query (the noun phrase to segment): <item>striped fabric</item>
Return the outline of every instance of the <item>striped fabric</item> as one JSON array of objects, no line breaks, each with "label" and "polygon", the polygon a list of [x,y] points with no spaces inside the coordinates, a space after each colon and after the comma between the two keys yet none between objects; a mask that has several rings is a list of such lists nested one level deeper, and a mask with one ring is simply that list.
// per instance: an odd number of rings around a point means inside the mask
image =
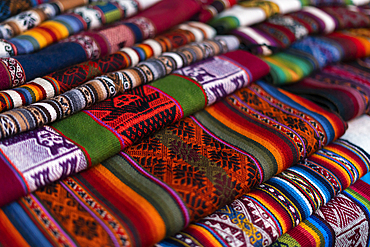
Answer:
[{"label": "striped fabric", "polygon": [[[370,155],[355,145],[343,140],[338,140],[315,153],[308,158],[267,181],[254,190],[244,195],[230,204],[198,222],[191,225],[182,232],[178,233],[160,244],[160,246],[191,246],[196,244],[200,246],[266,246],[272,244],[277,238],[291,229],[296,232],[294,236],[300,238],[301,245],[294,245],[293,241],[281,241],[273,246],[308,246],[305,238],[298,229],[305,229],[304,225],[312,225],[305,222],[297,228],[293,228],[316,211],[320,207],[329,202],[326,206],[319,210],[324,210],[341,197],[336,197],[333,201],[331,199],[347,188],[370,170]],[[323,235],[331,231],[323,231]],[[328,246],[332,245],[328,242]]]},{"label": "striped fabric", "polygon": [[323,36],[309,36],[300,41],[294,43],[287,51],[275,54],[269,57],[264,57],[264,60],[271,66],[270,75],[270,81],[275,84],[284,84],[296,82],[302,79],[316,70],[324,67],[330,64],[342,61],[347,61],[368,56],[370,55],[370,45],[369,40],[361,35],[345,32],[336,32]]},{"label": "striped fabric", "polygon": [[255,54],[271,55],[271,54],[286,48],[290,46],[294,42],[301,39],[310,34],[327,34],[340,29],[368,27],[370,24],[370,19],[367,13],[359,8],[352,8],[336,6],[332,7],[317,8],[313,7],[305,7],[301,10],[296,12],[284,15],[276,15],[270,18],[266,21],[260,24],[249,27],[241,27],[231,32],[241,39],[245,49]]},{"label": "striped fabric", "polygon": [[370,66],[368,57],[354,62],[343,64],[337,64],[325,67],[324,69],[319,72],[314,74],[308,78],[304,79],[298,83],[283,87],[285,90],[304,97],[331,110],[337,112],[346,121],[353,119],[367,113],[368,114],[370,110],[369,100],[370,98],[370,77],[369,70]]},{"label": "striped fabric", "polygon": [[[124,92],[159,79],[171,73],[176,70],[198,61],[237,49],[239,45],[238,39],[233,36],[218,36],[213,40],[209,40],[179,48],[176,52],[168,52],[158,57],[140,63],[135,67],[110,73],[95,78],[78,87],[72,89],[60,95],[30,105],[25,107],[19,108],[0,114],[0,119],[4,124],[0,126],[1,138],[7,137],[39,127],[70,116],[97,103],[123,93]],[[207,90],[208,103],[212,104],[220,97],[226,95],[219,95]],[[243,83],[239,86],[226,88],[227,94],[247,84]],[[45,83],[39,79],[36,85],[50,85],[49,80]],[[14,126],[10,129],[7,127]]]},{"label": "striped fabric", "polygon": [[74,8],[78,6],[87,4],[90,1],[86,0],[55,0],[49,3],[45,3],[41,4],[30,10],[25,11],[21,13],[6,20],[0,24],[0,38],[5,39],[9,39],[39,25],[46,20],[51,19],[70,9]]},{"label": "striped fabric", "polygon": [[[95,235],[99,245],[113,240],[122,245],[126,243],[149,246],[164,237],[169,236],[185,226],[192,220],[200,218],[231,201],[256,185],[315,151],[320,147],[343,133],[345,125],[336,115],[325,111],[303,99],[260,82],[249,88],[244,88],[223,100],[188,118],[182,120],[149,137],[99,165],[55,184],[52,184],[2,208],[1,221],[10,226],[0,234],[21,236],[16,241],[25,241],[31,244],[37,241],[65,241],[90,244]],[[271,120],[259,118],[255,111],[264,112]],[[12,224],[22,218],[28,223],[21,226]],[[60,126],[53,126],[67,135],[67,131]],[[298,125],[290,124],[299,119],[303,121]],[[359,171],[366,170],[367,166],[358,166]],[[78,208],[83,208],[83,214],[77,212]],[[45,127],[41,131],[53,131]],[[293,142],[302,139],[301,144]],[[62,208],[60,210],[49,210],[53,208]],[[85,234],[86,230],[94,235]],[[221,129],[216,125],[225,125]],[[282,155],[290,153],[290,157]]]},{"label": "striped fabric", "polygon": [[83,30],[91,29],[95,29],[105,24],[111,23],[115,21],[135,15],[139,11],[149,7],[159,0],[141,1],[135,1],[117,0],[110,2],[102,2],[76,8],[69,13],[58,16],[52,20],[46,21],[37,27],[9,40],[4,40],[0,42],[0,57],[6,57],[30,53],[41,49],[53,43],[77,33]]},{"label": "striped fabric", "polygon": [[[200,4],[192,0],[180,1],[168,4],[172,0],[164,0],[152,7],[149,11],[145,11],[139,14],[127,21],[119,22],[95,31],[89,31],[74,35],[58,43],[48,47],[34,54],[22,55],[10,58],[4,58],[0,59],[1,69],[0,74],[0,78],[4,78],[4,81],[0,81],[0,88],[5,89],[23,84],[27,81],[46,75],[57,70],[65,68],[91,59],[95,59],[120,50],[124,47],[129,47],[136,43],[141,43],[144,39],[152,38],[158,33],[164,32],[170,28],[187,20],[200,9]],[[186,6],[189,11],[167,17],[168,13],[171,13]],[[13,80],[8,77],[15,77]]]},{"label": "striped fabric", "polygon": [[[285,14],[301,10],[303,6],[308,5],[320,6],[343,5],[351,4],[362,5],[370,2],[367,0],[331,0],[327,1],[305,0],[253,0],[251,1],[240,1],[240,3],[223,12],[211,20],[210,24],[220,33],[225,33],[239,27],[249,26],[263,21],[276,14]],[[317,14],[322,17],[320,11],[314,8],[312,11],[314,15]]]},{"label": "striped fabric", "polygon": [[[4,171],[4,178],[1,182],[14,184],[9,191],[0,194],[0,201],[2,205],[65,176],[81,171],[110,157],[127,147],[166,126],[205,107],[208,103],[212,103],[214,99],[219,99],[237,89],[247,85],[251,82],[267,74],[268,66],[263,61],[248,53],[240,50],[205,60],[199,63],[183,68],[181,73],[190,73],[194,71],[199,71],[197,76],[192,79],[190,74],[183,75],[179,74],[174,74],[137,88],[101,102],[87,109],[61,121],[54,123],[51,128],[47,126],[19,135],[4,140],[4,146],[0,146],[4,154],[0,165]],[[14,149],[23,150],[21,155],[14,155]],[[49,107],[50,113],[54,118],[58,114]],[[32,151],[26,149],[35,145],[39,147]],[[47,105],[39,104],[39,108],[48,107]],[[226,77],[223,73],[224,70],[229,71]],[[71,101],[78,100],[78,94]],[[53,146],[54,140],[58,140]],[[28,155],[28,159],[22,155]]]},{"label": "striped fabric", "polygon": [[[347,189],[341,194],[322,207],[310,217],[302,222],[297,226],[279,238],[273,246],[350,246],[365,246],[369,245],[370,237],[369,239],[370,227],[369,217],[370,211],[369,195],[370,189],[370,173],[368,173],[362,179]],[[368,152],[370,151],[370,146],[368,145],[369,135],[367,131],[370,125],[370,117],[366,115],[349,122],[349,128],[343,138],[357,143]]]},{"label": "striped fabric", "polygon": [[[164,34],[158,36],[153,39],[149,39],[140,44],[123,48],[119,51],[101,58],[91,60],[57,71],[45,76],[31,80],[26,84],[16,88],[7,90],[0,92],[0,111],[8,110],[40,101],[44,99],[56,96],[82,84],[92,79],[97,76],[129,67],[134,66],[139,62],[172,50],[191,42],[214,38],[215,32],[210,26],[196,22],[190,22],[186,24],[182,24],[174,29]],[[10,85],[14,79],[10,77],[2,77],[2,83]]]},{"label": "striped fabric", "polygon": [[16,15],[22,11],[30,9],[33,7],[43,3],[49,2],[49,0],[5,0],[0,2],[0,22],[1,22],[12,16]]}]

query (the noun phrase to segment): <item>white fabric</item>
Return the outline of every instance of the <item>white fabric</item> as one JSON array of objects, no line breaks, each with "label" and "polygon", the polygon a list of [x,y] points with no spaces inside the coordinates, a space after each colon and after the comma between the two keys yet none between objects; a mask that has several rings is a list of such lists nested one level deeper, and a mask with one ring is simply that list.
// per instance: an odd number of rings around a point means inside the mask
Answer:
[{"label": "white fabric", "polygon": [[348,122],[348,128],[344,135],[341,138],[349,141],[360,147],[366,151],[366,152],[370,153],[370,116],[366,115],[363,115],[359,117]]},{"label": "white fabric", "polygon": [[316,16],[320,19],[324,21],[325,25],[325,29],[324,32],[326,33],[330,33],[334,31],[336,27],[335,21],[331,16],[319,9],[314,7],[308,6],[307,6],[302,9],[302,10],[312,14]]},{"label": "white fabric", "polygon": [[121,51],[127,53],[128,57],[129,56],[131,60],[130,66],[134,66],[138,64],[140,60],[140,59],[137,53],[133,49],[128,47],[125,47],[120,50]]},{"label": "white fabric", "polygon": [[301,9],[302,7],[302,5],[300,1],[298,0],[270,0],[268,1],[276,3],[279,7],[279,10],[280,14],[285,14],[297,11]]}]

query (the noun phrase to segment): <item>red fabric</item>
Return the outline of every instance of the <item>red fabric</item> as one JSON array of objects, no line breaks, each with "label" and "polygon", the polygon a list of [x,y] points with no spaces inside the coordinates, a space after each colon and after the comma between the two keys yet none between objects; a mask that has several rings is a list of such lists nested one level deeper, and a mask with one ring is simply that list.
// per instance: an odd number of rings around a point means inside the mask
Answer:
[{"label": "red fabric", "polygon": [[156,32],[157,34],[162,32],[173,26],[177,25],[189,19],[194,15],[201,10],[201,4],[194,0],[183,0],[179,1],[169,0],[164,0],[150,8],[142,12],[134,17],[144,17],[150,19],[156,28]]},{"label": "red fabric", "polygon": [[238,50],[233,52],[229,52],[223,55],[224,56],[229,58],[248,68],[254,68],[247,70],[251,72],[252,77],[251,81],[253,81],[260,78],[264,76],[268,73],[270,69],[269,66],[265,62],[260,59],[256,59],[256,56],[253,55],[247,52],[240,50]]}]

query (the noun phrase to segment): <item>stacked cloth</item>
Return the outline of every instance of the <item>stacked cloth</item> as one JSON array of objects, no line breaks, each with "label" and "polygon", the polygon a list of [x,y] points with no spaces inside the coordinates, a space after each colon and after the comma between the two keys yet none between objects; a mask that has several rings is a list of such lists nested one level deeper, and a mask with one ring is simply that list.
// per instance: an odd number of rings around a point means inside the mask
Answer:
[{"label": "stacked cloth", "polygon": [[368,0],[162,0],[48,1],[6,0],[0,10],[0,38],[0,139],[0,246],[233,246],[370,246],[370,67],[370,5]]}]

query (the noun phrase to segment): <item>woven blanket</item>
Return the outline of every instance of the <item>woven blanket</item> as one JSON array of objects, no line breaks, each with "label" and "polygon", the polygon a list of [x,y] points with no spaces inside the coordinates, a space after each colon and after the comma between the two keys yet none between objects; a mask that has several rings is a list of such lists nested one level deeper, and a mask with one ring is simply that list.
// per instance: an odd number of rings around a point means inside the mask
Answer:
[{"label": "woven blanket", "polygon": [[341,194],[322,207],[313,215],[304,221],[296,227],[278,239],[272,246],[294,246],[298,247],[303,246],[307,247],[312,246],[338,246],[342,247],[349,246],[365,246],[369,245],[370,234],[370,205],[369,201],[370,185],[360,180],[347,189]]},{"label": "woven blanket", "polygon": [[[184,69],[182,73],[194,73],[194,79],[180,74],[171,75],[147,85],[139,87],[101,102],[83,111],[52,125],[52,129],[48,127],[42,128],[6,139],[2,148],[6,148],[9,152],[2,157],[2,166],[6,166],[3,175],[8,176],[9,180],[3,180],[4,183],[14,183],[13,189],[1,192],[0,197],[1,204],[11,201],[57,179],[79,171],[96,164],[108,158],[150,134],[203,108],[209,103],[224,96],[241,87],[245,86],[268,73],[268,66],[260,59],[244,51],[234,51],[224,55],[208,59]],[[38,151],[33,152],[25,147],[37,146]],[[22,150],[22,155],[14,154],[15,149]],[[60,164],[64,164],[65,169],[61,169]],[[43,141],[37,137],[47,138]],[[19,144],[23,148],[16,148]],[[223,74],[226,70],[229,74]],[[60,139],[56,142],[52,141]]]},{"label": "woven blanket", "polygon": [[330,64],[342,61],[347,61],[368,56],[370,55],[370,42],[366,37],[352,33],[346,32],[336,32],[323,36],[309,36],[291,45],[291,47],[285,51],[268,57],[263,58],[271,67],[269,80],[275,84],[284,84],[296,82],[302,79],[314,71],[322,68]]},{"label": "woven blanket", "polygon": [[244,49],[256,54],[270,55],[287,48],[294,42],[301,39],[310,34],[324,34],[330,33],[336,30],[351,28],[369,27],[370,19],[367,13],[363,12],[362,9],[336,6],[334,7],[317,8],[313,7],[305,7],[300,11],[284,15],[277,15],[273,16],[263,23],[249,27],[241,27],[234,30],[231,33],[241,38]]},{"label": "woven blanket", "polygon": [[[97,245],[112,243],[142,245],[151,245],[165,237],[175,233],[195,219],[199,219],[228,203],[260,183],[313,153],[320,147],[344,133],[345,123],[336,116],[305,100],[264,83],[260,82],[247,88],[242,88],[234,94],[196,114],[180,121],[128,148],[119,154],[88,170],[41,189],[1,209],[1,222],[7,222],[9,230],[1,233],[22,236],[10,241],[26,241],[31,244],[43,240],[47,242],[66,241],[82,244],[92,244],[95,240]],[[53,132],[51,128],[45,127],[30,133]],[[28,222],[23,225],[12,225],[21,218]],[[61,127],[53,125],[55,129],[67,133]],[[66,161],[61,163],[65,169],[69,169]],[[50,210],[58,207],[62,210]],[[94,147],[95,153],[100,149]],[[28,235],[37,237],[29,238]]]},{"label": "woven blanket", "polygon": [[[158,36],[153,39],[149,39],[140,44],[135,45],[132,47],[124,47],[119,51],[101,58],[94,59],[53,72],[45,76],[34,79],[21,86],[0,92],[0,110],[2,111],[26,105],[56,96],[93,79],[97,76],[107,73],[112,72],[136,65],[140,62],[150,58],[175,49],[191,42],[214,38],[215,32],[210,26],[196,22],[190,22],[186,24],[182,24],[176,28],[164,34]],[[8,70],[11,76],[0,78],[1,84],[12,86],[22,84],[24,80],[18,82],[17,74]],[[24,74],[24,71],[19,71],[19,74]],[[2,74],[7,74],[4,70]]]},{"label": "woven blanket", "polygon": [[207,22],[225,10],[228,9],[233,6],[239,1],[237,0],[213,0],[211,4],[207,5],[203,5],[202,8],[199,13],[192,17],[192,20],[198,21],[206,23]]},{"label": "woven blanket", "polygon": [[[160,243],[160,246],[190,246],[194,245],[203,246],[266,246],[271,244],[280,236],[296,226],[303,220],[307,218],[328,201],[327,208],[333,202],[332,198],[336,196],[368,172],[370,168],[370,155],[355,145],[343,140],[338,140],[315,153],[302,162],[297,164],[262,184],[256,189],[244,195],[230,204],[196,223],[191,225],[182,232],[176,234],[164,242]],[[275,246],[283,246],[286,241]],[[302,246],[306,246],[302,238]],[[295,235],[300,236],[301,232]]]},{"label": "woven blanket", "polygon": [[[128,69],[113,72],[96,78],[80,86],[55,97],[33,104],[21,108],[17,108],[0,114],[0,119],[4,123],[0,132],[4,134],[0,137],[7,137],[39,127],[70,116],[92,105],[142,85],[159,79],[173,72],[181,72],[176,70],[185,66],[186,76],[192,77],[195,76],[198,82],[204,80],[203,77],[210,76],[202,71],[199,72],[197,68],[198,64],[193,67],[186,67],[192,63],[230,51],[236,50],[239,45],[238,39],[233,36],[218,36],[213,40],[209,40],[179,48],[176,52],[168,52],[158,57],[140,63],[135,67]],[[208,104],[212,104],[220,98],[232,92],[236,89],[246,85],[247,81],[237,82],[241,85],[231,86],[213,82],[204,86],[207,93]],[[220,66],[216,62],[215,67]],[[10,129],[7,127],[14,126]]]},{"label": "woven blanket", "polygon": [[[104,24],[112,23],[112,22],[135,15],[138,11],[142,10],[140,7],[146,8],[150,6],[145,4],[146,1],[140,1],[136,2],[120,0],[109,2],[100,2],[89,5],[76,8],[70,13],[63,14],[58,16],[52,20],[49,20],[34,28],[18,36],[8,40],[1,40],[0,45],[0,57],[6,57],[30,53],[48,46],[53,43],[77,33],[83,30],[96,28],[100,27]],[[127,8],[130,11],[122,11]],[[149,3],[157,2],[151,0]]]},{"label": "woven blanket", "polygon": [[[273,246],[350,246],[368,246],[370,241],[369,231],[370,221],[369,223],[370,206],[369,199],[370,185],[370,172],[359,181],[347,189],[341,194],[322,207],[310,217],[303,221],[297,226],[279,238]],[[370,117],[366,115],[349,122],[349,129],[342,138],[358,143],[365,151],[370,152],[370,147],[368,143],[369,137],[368,130],[370,126]]]},{"label": "woven blanket", "polygon": [[[9,87],[14,87],[13,80],[9,85],[9,77],[17,70],[18,81],[24,83],[35,78],[43,76],[60,69],[92,59],[98,58],[111,53],[118,51],[122,48],[132,46],[134,43],[141,42],[146,39],[153,38],[156,34],[164,31],[188,19],[199,10],[200,5],[192,0],[178,1],[165,0],[157,4],[147,11],[141,13],[128,21],[120,22],[96,31],[90,31],[74,35],[66,39],[61,42],[48,47],[34,54],[16,56],[11,58],[4,58],[0,59],[2,69],[0,78],[6,78],[3,83],[0,83],[0,88],[4,89]],[[183,8],[187,7],[189,11],[183,13],[172,15],[167,15],[174,12],[174,10]],[[172,3],[167,5],[167,1]]]}]

